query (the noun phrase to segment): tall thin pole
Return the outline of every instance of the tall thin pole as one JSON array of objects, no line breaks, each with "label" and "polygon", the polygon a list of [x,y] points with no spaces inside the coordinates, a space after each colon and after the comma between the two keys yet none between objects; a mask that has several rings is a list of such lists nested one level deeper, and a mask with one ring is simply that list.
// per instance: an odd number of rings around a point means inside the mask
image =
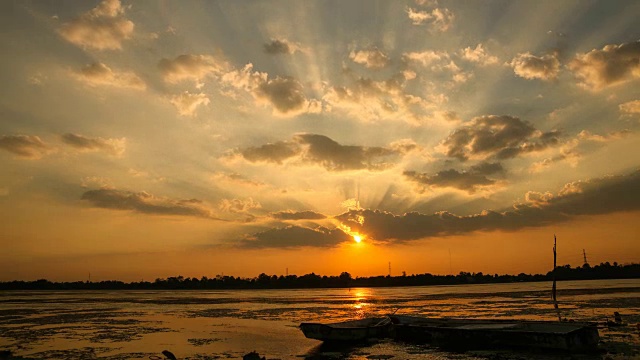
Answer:
[{"label": "tall thin pole", "polygon": [[561,318],[557,301],[556,292],[556,272],[557,260],[556,262],[557,256],[557,245],[556,236],[554,233],[554,243],[553,252],[554,258],[552,277],[553,277],[552,292],[552,298],[554,303],[554,307],[556,311],[558,316],[558,320],[561,321]]},{"label": "tall thin pole", "polygon": [[391,262],[389,262],[388,265],[388,271],[389,271],[388,275],[391,276]]},{"label": "tall thin pole", "polygon": [[583,253],[584,265],[587,265],[588,263],[585,249],[583,249]]}]

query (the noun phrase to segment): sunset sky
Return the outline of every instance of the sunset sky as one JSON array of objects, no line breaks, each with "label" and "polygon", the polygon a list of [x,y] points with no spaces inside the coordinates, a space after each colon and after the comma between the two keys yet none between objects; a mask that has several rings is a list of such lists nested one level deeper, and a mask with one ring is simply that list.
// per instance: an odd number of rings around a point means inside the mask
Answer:
[{"label": "sunset sky", "polygon": [[552,268],[553,236],[558,235],[559,264],[582,265],[584,248],[592,266],[602,261],[640,262],[640,2],[636,1],[180,1],[46,1],[6,1],[0,4],[0,212],[0,281],[46,279],[64,281],[117,279],[127,281],[180,275],[199,277],[220,274],[250,277],[263,273],[336,275],[345,270],[356,276],[387,275],[420,273],[545,273]]}]

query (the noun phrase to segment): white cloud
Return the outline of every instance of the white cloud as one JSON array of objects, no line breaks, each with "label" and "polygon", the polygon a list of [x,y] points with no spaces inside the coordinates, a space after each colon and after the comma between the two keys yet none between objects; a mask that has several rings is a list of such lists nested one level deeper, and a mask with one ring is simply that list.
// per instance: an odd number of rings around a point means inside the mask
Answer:
[{"label": "white cloud", "polygon": [[185,54],[177,56],[175,59],[161,59],[158,65],[165,81],[171,83],[176,83],[185,80],[192,80],[198,83],[208,76],[222,74],[228,67],[227,63],[210,55],[200,55]]},{"label": "white cloud", "polygon": [[220,210],[231,213],[247,213],[254,209],[259,209],[262,207],[260,203],[256,201],[250,197],[244,200],[240,199],[223,199],[219,205]]},{"label": "white cloud", "polygon": [[473,50],[470,46],[464,49],[460,52],[460,55],[463,59],[483,65],[489,65],[498,63],[498,58],[487,53],[482,44],[478,44]]},{"label": "white cloud", "polygon": [[403,60],[407,62],[413,62],[421,65],[425,67],[431,65],[440,61],[444,59],[450,59],[448,53],[444,52],[429,50],[419,52],[411,52],[403,54]]},{"label": "white cloud", "polygon": [[428,25],[431,31],[438,32],[445,32],[452,26],[455,16],[448,8],[436,8],[429,10],[422,10],[410,8],[407,8],[406,12],[413,25]]},{"label": "white cloud", "polygon": [[345,111],[352,116],[366,122],[378,120],[394,120],[405,121],[414,125],[420,124],[425,120],[424,111],[435,106],[432,102],[405,92],[401,82],[391,79],[387,81],[376,81],[365,78],[358,78],[351,85],[330,88],[322,98],[332,109]]},{"label": "white cloud", "polygon": [[183,116],[194,116],[198,107],[208,105],[210,101],[208,97],[203,93],[192,94],[187,91],[183,93],[178,95],[173,96],[170,101],[178,110],[179,114]]},{"label": "white cloud", "polygon": [[622,113],[629,114],[640,114],[640,100],[633,100],[635,101],[630,101],[619,105],[619,109]]},{"label": "white cloud", "polygon": [[351,51],[349,58],[354,62],[363,65],[368,68],[373,69],[378,69],[383,68],[389,65],[390,61],[389,57],[377,48],[373,48],[368,50]]},{"label": "white cloud", "polygon": [[58,33],[66,40],[80,47],[101,50],[118,50],[122,48],[122,42],[131,37],[134,29],[134,23],[124,17],[125,9],[121,4],[119,0],[104,0],[95,8],[64,24],[58,29]]},{"label": "white cloud", "polygon": [[426,50],[421,52],[410,52],[402,54],[402,59],[405,64],[408,65],[416,64],[426,68],[435,73],[450,73],[453,83],[463,83],[473,76],[473,74],[462,70],[451,58],[451,57],[447,52],[441,51]]},{"label": "white cloud", "polygon": [[546,81],[556,79],[560,70],[560,63],[557,58],[557,54],[549,54],[538,57],[528,52],[526,53],[522,53],[513,58],[509,65],[514,69],[514,73],[519,76],[526,79],[538,79]]}]

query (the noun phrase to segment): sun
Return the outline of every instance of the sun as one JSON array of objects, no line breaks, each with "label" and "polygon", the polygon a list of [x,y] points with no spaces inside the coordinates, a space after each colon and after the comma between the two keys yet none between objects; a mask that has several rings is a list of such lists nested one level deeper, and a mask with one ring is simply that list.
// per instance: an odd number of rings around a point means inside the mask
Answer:
[{"label": "sun", "polygon": [[360,243],[362,241],[362,237],[359,235],[353,235],[353,238],[356,243]]}]

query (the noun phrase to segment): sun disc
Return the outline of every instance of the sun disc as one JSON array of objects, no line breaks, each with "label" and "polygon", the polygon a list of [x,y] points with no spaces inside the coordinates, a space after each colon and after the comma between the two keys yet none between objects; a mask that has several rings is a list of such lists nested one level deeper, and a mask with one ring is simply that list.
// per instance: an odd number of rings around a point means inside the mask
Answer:
[{"label": "sun disc", "polygon": [[358,235],[354,235],[353,238],[355,242],[360,243],[362,241],[362,237]]}]

